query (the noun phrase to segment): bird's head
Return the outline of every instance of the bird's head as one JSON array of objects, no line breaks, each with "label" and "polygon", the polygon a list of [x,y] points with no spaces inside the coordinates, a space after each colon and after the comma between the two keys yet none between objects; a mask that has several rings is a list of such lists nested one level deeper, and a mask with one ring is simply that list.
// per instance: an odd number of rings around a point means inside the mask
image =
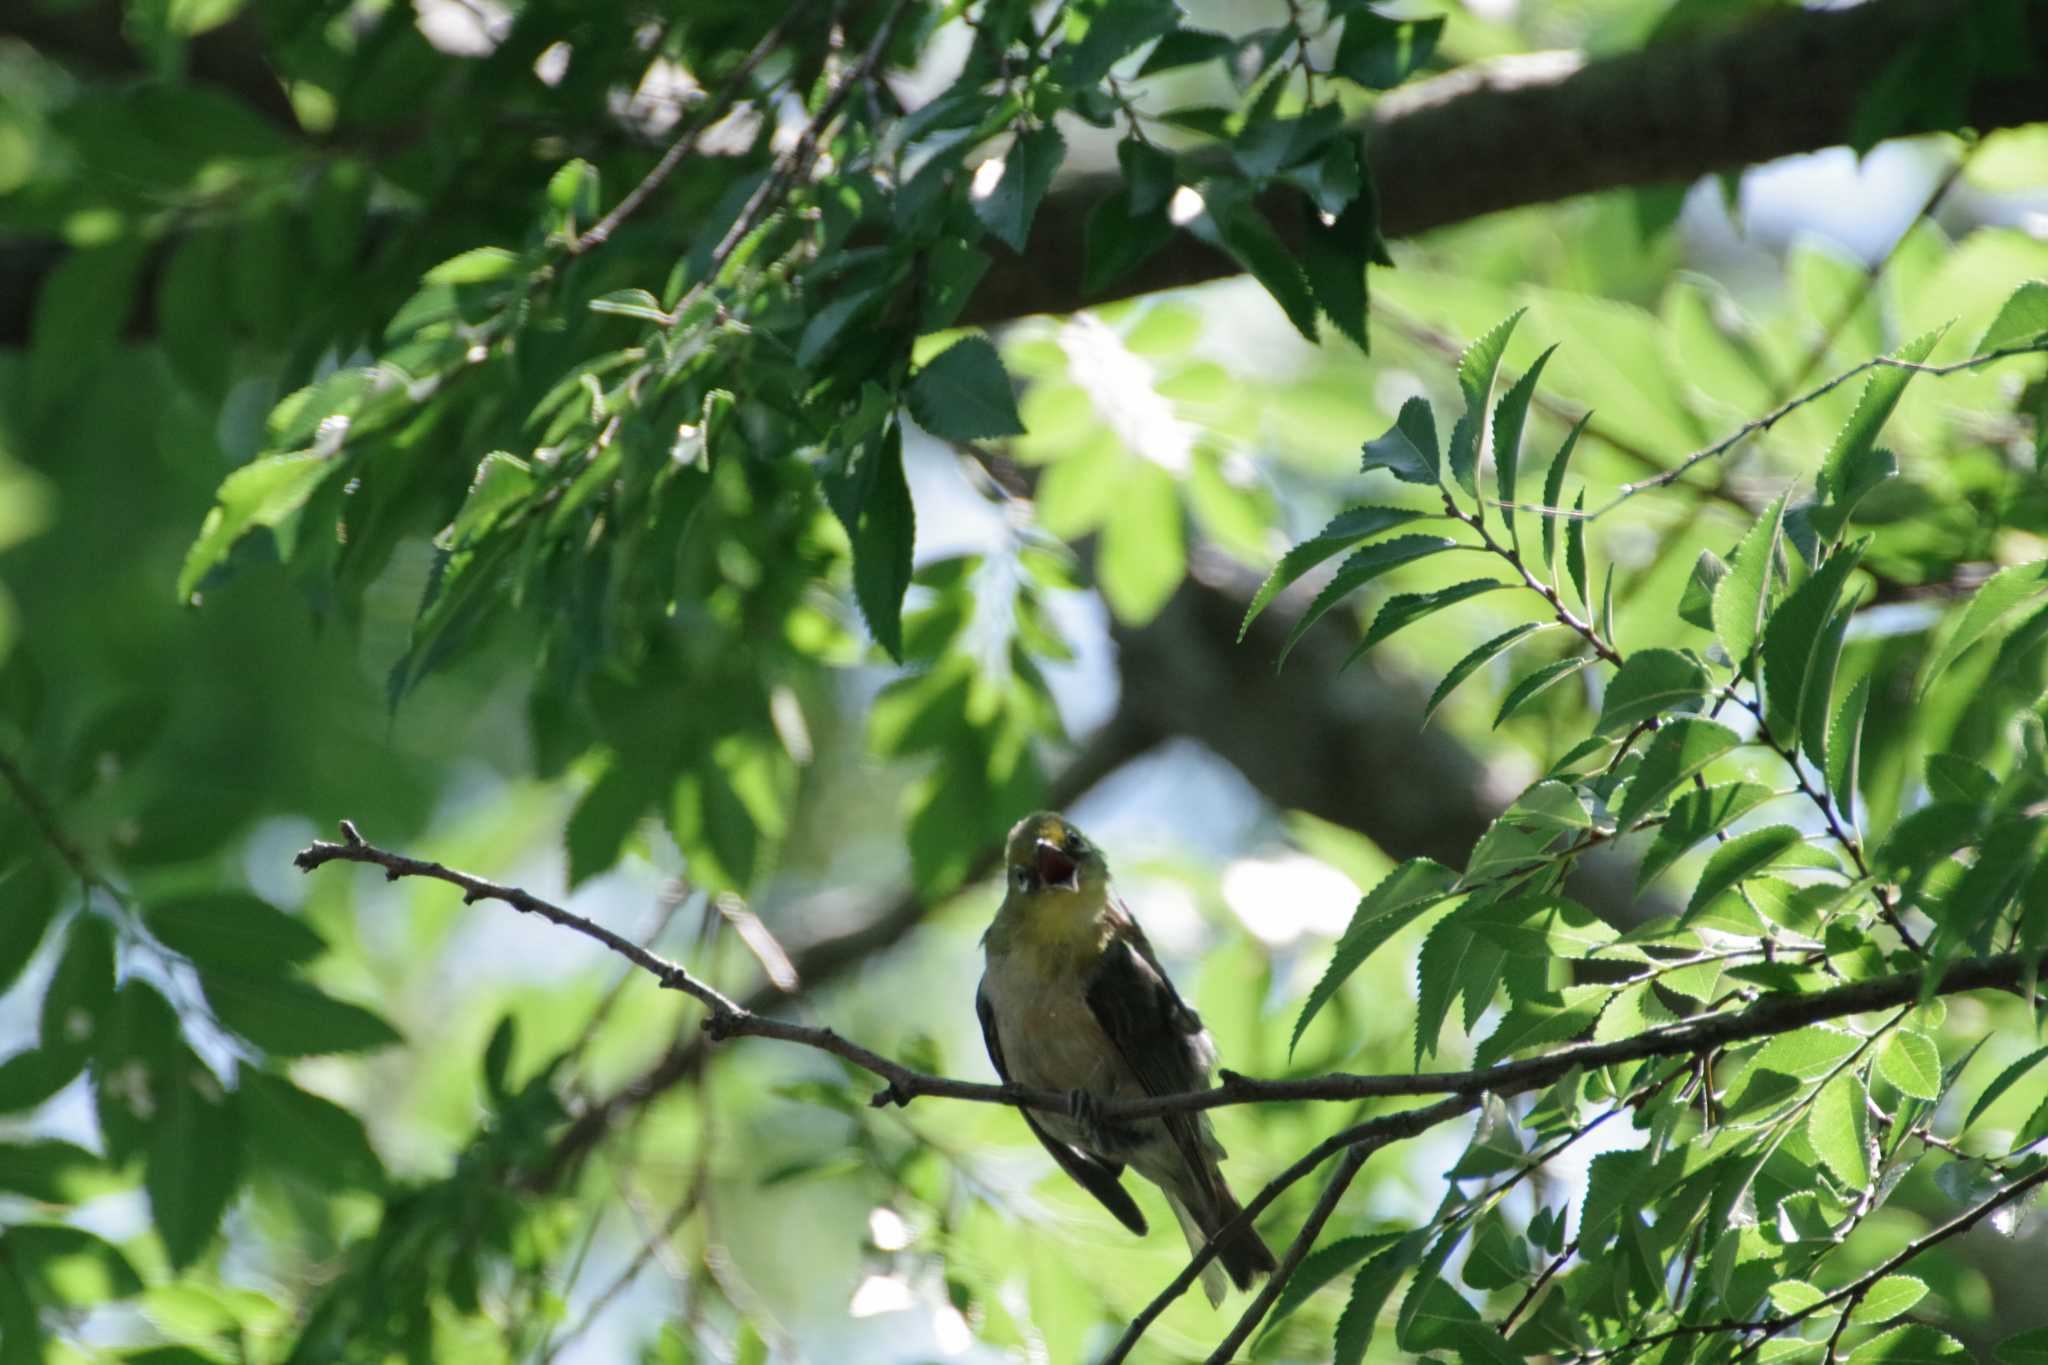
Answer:
[{"label": "bird's head", "polygon": [[1041,811],[1025,817],[1010,831],[1006,852],[1006,891],[1011,898],[1032,903],[1066,895],[1087,895],[1091,901],[1098,900],[1109,876],[1105,857],[1079,830],[1057,813]]}]

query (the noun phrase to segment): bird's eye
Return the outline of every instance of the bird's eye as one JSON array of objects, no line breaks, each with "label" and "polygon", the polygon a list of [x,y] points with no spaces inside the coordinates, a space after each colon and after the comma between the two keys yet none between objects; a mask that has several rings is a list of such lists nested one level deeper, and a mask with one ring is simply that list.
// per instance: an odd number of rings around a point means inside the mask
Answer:
[{"label": "bird's eye", "polygon": [[1030,882],[1030,872],[1028,868],[1019,865],[1011,870],[1011,879],[1014,886],[1020,891],[1027,890]]}]

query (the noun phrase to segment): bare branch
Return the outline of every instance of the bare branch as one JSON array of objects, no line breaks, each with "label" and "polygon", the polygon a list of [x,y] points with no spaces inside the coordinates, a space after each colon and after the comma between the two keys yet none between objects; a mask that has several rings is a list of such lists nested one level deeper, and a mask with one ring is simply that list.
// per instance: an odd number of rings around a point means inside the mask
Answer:
[{"label": "bare branch", "polygon": [[10,755],[0,750],[0,776],[26,811],[47,846],[56,853],[86,887],[102,891],[117,903],[126,904],[122,893],[98,873],[87,856],[58,823],[47,802]]},{"label": "bare branch", "polygon": [[[1330,1074],[1296,1079],[1262,1080],[1223,1070],[1220,1084],[1210,1090],[1105,1102],[1101,1111],[1109,1119],[1136,1119],[1250,1103],[1354,1100],[1442,1095],[1476,1102],[1481,1094],[1512,1095],[1553,1083],[1576,1068],[1595,1068],[1656,1057],[1701,1053],[1838,1017],[1912,1004],[1926,997],[2013,986],[2035,971],[2041,955],[2012,953],[1947,964],[1930,991],[1921,970],[1871,978],[1815,993],[1766,997],[1745,1008],[1692,1018],[1613,1042],[1572,1043],[1540,1056],[1466,1071],[1386,1075]],[[872,1101],[878,1107],[930,1096],[1066,1113],[1069,1099],[1062,1093],[958,1080],[908,1068],[832,1031],[759,1014],[658,955],[603,926],[522,890],[371,845],[345,820],[342,843],[317,841],[296,855],[295,864],[306,872],[336,860],[380,865],[390,880],[413,876],[442,880],[465,891],[465,901],[497,900],[592,938],[652,975],[664,988],[682,991],[708,1006],[703,1028],[714,1040],[762,1036],[813,1048],[844,1059],[888,1082]]]},{"label": "bare branch", "polygon": [[1437,1103],[1373,1119],[1341,1131],[1324,1140],[1268,1182],[1242,1210],[1214,1233],[1177,1276],[1133,1320],[1100,1365],[1121,1365],[1153,1320],[1194,1283],[1222,1243],[1236,1236],[1285,1191],[1334,1155],[1347,1149],[1363,1149],[1366,1157],[1389,1142],[1420,1134],[1479,1105],[1478,1096],[1452,1096]]}]

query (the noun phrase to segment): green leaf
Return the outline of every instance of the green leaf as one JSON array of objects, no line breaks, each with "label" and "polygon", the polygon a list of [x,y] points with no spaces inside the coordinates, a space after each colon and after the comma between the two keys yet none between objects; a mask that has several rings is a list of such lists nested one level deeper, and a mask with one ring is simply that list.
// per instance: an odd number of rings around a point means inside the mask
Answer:
[{"label": "green leaf", "polygon": [[1680,716],[1660,727],[1645,750],[1644,759],[1631,779],[1617,819],[1618,827],[1627,829],[1644,816],[1661,807],[1673,791],[1714,760],[1739,746],[1741,740],[1730,728],[1708,719]]},{"label": "green leaf", "polygon": [[1720,582],[1729,572],[1727,564],[1711,550],[1701,550],[1679,603],[1678,614],[1682,620],[1703,630],[1713,631],[1711,612],[1713,595]]},{"label": "green leaf", "polygon": [[1381,606],[1363,640],[1353,649],[1340,666],[1340,671],[1355,662],[1374,646],[1398,631],[1458,602],[1477,595],[1510,586],[1497,580],[1473,580],[1433,591],[1390,596]]},{"label": "green leaf", "polygon": [[1613,992],[1607,985],[1565,986],[1558,995],[1515,1000],[1494,1031],[1474,1049],[1474,1066],[1488,1067],[1520,1050],[1579,1038],[1593,1028]]},{"label": "green leaf", "polygon": [[[48,1302],[70,1309],[86,1308],[112,1300],[125,1299],[143,1292],[143,1283],[126,1257],[118,1249],[85,1229],[57,1224],[26,1223],[8,1228],[0,1238],[0,1262],[10,1263]],[[46,1358],[39,1354],[26,1358],[38,1361]],[[0,1353],[0,1360],[12,1361],[9,1356]]]},{"label": "green leaf", "polygon": [[[1567,570],[1582,605],[1590,609],[1591,601],[1588,590],[1588,563],[1585,539],[1586,518],[1582,515],[1576,515],[1568,520],[1566,530],[1566,558]],[[1585,505],[1585,492],[1582,488],[1575,499],[1573,512],[1583,514]]]},{"label": "green leaf", "polygon": [[303,921],[243,892],[220,892],[159,903],[145,908],[142,918],[152,934],[166,946],[202,965],[261,972],[311,961],[325,950],[325,941]]},{"label": "green leaf", "polygon": [[1925,1283],[1913,1275],[1893,1274],[1881,1278],[1864,1297],[1850,1317],[1854,1325],[1873,1325],[1887,1321],[1909,1311],[1928,1292]]},{"label": "green leaf", "polygon": [[1773,1285],[1768,1292],[1771,1303],[1780,1313],[1789,1314],[1800,1313],[1822,1302],[1826,1296],[1820,1289],[1810,1283],[1800,1280],[1785,1280]]},{"label": "green leaf", "polygon": [[1834,483],[1828,483],[1829,473],[1822,474],[1817,489],[1818,502],[1806,509],[1808,523],[1822,540],[1831,543],[1837,540],[1858,506],[1868,494],[1898,473],[1898,460],[1889,449],[1873,447],[1848,457],[1841,468],[1832,472]]},{"label": "green leaf", "polygon": [[1185,578],[1186,562],[1183,516],[1176,483],[1167,471],[1148,461],[1134,461],[1120,484],[1118,495],[1105,520],[1096,557],[1096,577],[1104,598],[1119,622],[1136,626],[1151,620]]},{"label": "green leaf", "polygon": [[449,531],[448,541],[450,548],[463,549],[494,526],[505,512],[525,501],[532,493],[535,483],[531,469],[524,461],[506,452],[497,451],[486,455],[479,464],[468,493]]},{"label": "green leaf", "polygon": [[1422,517],[1424,513],[1398,508],[1366,506],[1351,508],[1337,515],[1315,536],[1296,545],[1285,554],[1255,594],[1240,626],[1237,639],[1242,642],[1252,623],[1277,595],[1314,567],[1340,552],[1371,536]]},{"label": "green leaf", "polygon": [[1586,798],[1576,789],[1564,781],[1549,779],[1533,784],[1513,803],[1502,818],[1515,823],[1551,832],[1584,830],[1593,827],[1593,819],[1586,805]]},{"label": "green leaf", "polygon": [[1925,765],[1928,793],[1933,801],[1982,805],[1990,803],[1996,796],[2000,784],[1995,775],[1981,765],[1960,755],[1940,753],[1927,756]]},{"label": "green leaf", "polygon": [[521,268],[521,256],[504,248],[487,246],[472,248],[446,260],[428,270],[423,277],[424,282],[431,285],[461,286],[484,283],[511,275]]},{"label": "green leaf", "polygon": [[1852,1071],[1845,1071],[1826,1083],[1817,1094],[1807,1116],[1807,1135],[1817,1155],[1832,1173],[1851,1191],[1867,1190],[1871,1178],[1866,1083]]},{"label": "green leaf", "polygon": [[1424,724],[1451,692],[1479,668],[1526,635],[1550,627],[1552,622],[1532,622],[1515,626],[1481,644],[1458,661],[1434,690],[1425,707],[1422,719]]},{"label": "green leaf", "polygon": [[71,920],[64,951],[45,990],[40,1013],[40,1038],[45,1049],[61,1050],[82,1049],[92,1041],[113,998],[115,982],[114,934],[111,924],[103,917],[86,911]]},{"label": "green leaf", "polygon": [[1711,681],[1705,666],[1691,656],[1667,648],[1647,648],[1629,655],[1608,684],[1595,734],[1618,735],[1642,721],[1692,707],[1709,689]]},{"label": "green leaf", "polygon": [[[1863,495],[1896,473],[1899,463],[1886,452],[1877,452],[1878,436],[1916,372],[1890,363],[1875,371],[1823,461],[1817,485],[1822,505],[1812,516],[1812,525],[1823,538],[1833,538]],[[1948,330],[1947,322],[1891,353],[1912,365],[1922,362]]]},{"label": "green leaf", "polygon": [[1717,849],[1708,862],[1688,904],[1686,916],[1697,915],[1717,896],[1780,859],[1804,842],[1801,832],[1790,825],[1773,825],[1738,835]]},{"label": "green leaf", "polygon": [[1769,606],[1770,587],[1782,537],[1787,496],[1780,495],[1752,527],[1736,550],[1728,573],[1714,592],[1712,612],[1715,633],[1730,659],[1742,670],[1763,629]]},{"label": "green leaf", "polygon": [[1478,496],[1476,476],[1481,431],[1498,366],[1513,330],[1527,309],[1519,309],[1469,346],[1461,355],[1458,370],[1458,380],[1465,404],[1464,412],[1453,430],[1448,457],[1450,471],[1460,487],[1476,501]]},{"label": "green leaf", "polygon": [[2048,1365],[2048,1326],[2023,1332],[2003,1338],[1994,1349],[1995,1358],[2004,1365]]},{"label": "green leaf", "polygon": [[1161,36],[1136,74],[1141,77],[1160,71],[1181,68],[1230,58],[1236,52],[1236,44],[1228,35],[1199,29],[1180,28]]},{"label": "green leaf", "polygon": [[1871,677],[1867,674],[1857,682],[1837,709],[1828,739],[1825,772],[1827,787],[1838,809],[1846,814],[1852,812],[1859,780],[1862,729],[1871,691]]},{"label": "green leaf", "polygon": [[253,1162],[290,1173],[321,1190],[381,1190],[385,1181],[384,1167],[370,1143],[361,1119],[350,1111],[322,1097],[304,1091],[282,1076],[246,1067],[240,1071],[235,1099],[240,1127]]},{"label": "green leaf", "polygon": [[2048,283],[2031,279],[2023,283],[2008,297],[1973,351],[1973,355],[2022,346],[2039,345],[2048,335]]},{"label": "green leaf", "polygon": [[1771,1071],[1802,1081],[1816,1080],[1828,1074],[1861,1046],[1862,1040],[1850,1033],[1823,1025],[1812,1025],[1776,1036],[1759,1049],[1752,1062],[1753,1069]]},{"label": "green leaf", "polygon": [[1049,122],[1019,136],[1004,157],[1002,174],[989,193],[973,202],[973,210],[985,228],[1021,255],[1025,250],[1037,209],[1065,157],[1066,145],[1062,136]]},{"label": "green leaf", "polygon": [[1172,240],[1176,231],[1163,207],[1140,208],[1132,190],[1120,190],[1102,198],[1089,213],[1084,232],[1083,293],[1093,296],[1106,292],[1117,282],[1130,274]]},{"label": "green leaf", "polygon": [[902,662],[901,605],[912,576],[915,533],[915,514],[903,465],[901,425],[887,418],[881,432],[862,441],[847,452],[845,472],[828,475],[824,482],[827,500],[847,532],[853,553],[853,572],[856,600],[875,640],[897,661]]},{"label": "green leaf", "polygon": [[1390,19],[1363,8],[1348,8],[1332,68],[1335,73],[1370,90],[1387,90],[1396,87],[1431,59],[1445,23],[1444,17],[1406,21]]},{"label": "green leaf", "polygon": [[133,310],[135,284],[144,259],[142,240],[123,240],[104,246],[69,252],[50,272],[36,292],[26,362],[26,386],[21,392],[29,411],[40,415],[54,413],[109,357]]},{"label": "green leaf", "polygon": [[240,1181],[241,1128],[215,1077],[193,1058],[178,1075],[164,1078],[157,1097],[161,1107],[155,1119],[147,1157],[145,1183],[154,1222],[173,1266],[182,1270],[206,1250]]},{"label": "green leaf", "polygon": [[1380,946],[1425,911],[1449,897],[1458,879],[1456,872],[1427,858],[1412,858],[1398,865],[1361,900],[1342,936],[1338,940],[1331,962],[1311,992],[1295,1024],[1289,1046],[1290,1057],[1309,1024],[1348,979]]},{"label": "green leaf", "polygon": [[1474,1027],[1494,997],[1505,963],[1506,951],[1474,930],[1471,920],[1476,910],[1469,904],[1440,920],[1425,938],[1417,966],[1417,1017],[1414,1060],[1418,1068],[1426,1056],[1433,1055],[1452,1003],[1463,996],[1466,1029]]},{"label": "green leaf", "polygon": [[56,1204],[75,1204],[120,1187],[120,1180],[97,1155],[70,1142],[54,1139],[0,1143],[0,1190],[43,1203]]},{"label": "green leaf", "polygon": [[[1571,428],[1553,459],[1546,477],[1542,504],[1549,508],[1559,508],[1565,475],[1577,441],[1591,416],[1590,412],[1581,417]],[[1556,526],[1561,517],[1546,515],[1541,518],[1541,540],[1547,577],[1555,584],[1556,546]],[[1584,579],[1582,569],[1577,577]],[[1578,506],[1583,509],[1583,496]],[[1583,548],[1580,557],[1583,563]]]},{"label": "green leaf", "polygon": [[246,534],[257,528],[276,529],[284,520],[298,511],[324,482],[345,465],[322,454],[287,454],[263,457],[229,474],[219,487],[216,505],[208,512],[197,538],[189,549],[178,579],[177,594],[180,601],[191,601],[194,592]]},{"label": "green leaf", "polygon": [[1547,664],[1521,679],[1509,692],[1498,711],[1492,726],[1497,728],[1525,705],[1564,679],[1596,661],[1596,656],[1588,654],[1570,657]]},{"label": "green leaf", "polygon": [[[1366,325],[1369,301],[1368,268],[1384,249],[1379,235],[1378,206],[1372,195],[1353,191],[1355,195],[1327,225],[1319,216],[1310,216],[1303,225],[1302,267],[1311,292],[1324,315],[1363,352],[1370,349]],[[1326,163],[1333,159],[1355,170],[1358,154],[1349,142],[1337,142],[1326,155]]]},{"label": "green leaf", "polygon": [[1585,906],[1559,895],[1525,896],[1476,908],[1466,921],[1473,931],[1499,945],[1510,954],[1547,959],[1588,957],[1617,938],[1616,931]]},{"label": "green leaf", "polygon": [[1936,679],[1959,657],[1997,624],[2007,613],[2048,584],[2048,558],[2002,570],[1983,583],[1921,674],[1915,693],[1916,700],[1923,698]]},{"label": "green leaf", "polygon": [[924,365],[911,382],[907,394],[909,405],[919,424],[944,440],[967,441],[1024,434],[1024,428],[1016,406],[1011,383],[992,344],[985,337],[973,336],[961,339]]},{"label": "green leaf", "polygon": [[1361,473],[1383,467],[1403,482],[1434,486],[1440,481],[1438,446],[1432,410],[1427,400],[1418,396],[1405,401],[1393,426],[1382,436],[1364,444]]},{"label": "green leaf", "polygon": [[[1085,89],[1101,84],[1117,61],[1155,38],[1173,34],[1180,13],[1171,0],[1116,0],[1089,8],[1074,6],[1069,12],[1069,39],[1055,54],[1051,66],[1055,78],[1068,89]],[[1079,16],[1086,16],[1086,30],[1077,41],[1072,36],[1072,25]]]},{"label": "green leaf", "polygon": [[0,874],[0,899],[8,908],[0,917],[0,995],[13,985],[36,953],[59,909],[59,886],[49,860],[29,856]]},{"label": "green leaf", "polygon": [[[1116,144],[1116,163],[1124,174],[1124,210],[1135,218],[1163,212],[1180,186],[1180,172],[1172,154],[1138,137],[1127,137]],[[1161,47],[1179,35],[1170,34],[1161,43]],[[1167,223],[1167,231],[1171,231],[1171,223]]]},{"label": "green leaf", "polygon": [[1520,448],[1529,405],[1543,370],[1556,348],[1555,343],[1541,353],[1535,362],[1506,392],[1495,407],[1492,434],[1492,442],[1499,499],[1504,505],[1500,510],[1503,523],[1512,538],[1514,534],[1515,516],[1511,505],[1518,500],[1518,472]]},{"label": "green leaf", "polygon": [[[1704,840],[1722,832],[1744,815],[1774,798],[1772,790],[1758,783],[1737,781],[1685,792],[1674,800],[1639,868],[1636,884],[1638,894],[1674,862]],[[1636,781],[1642,781],[1640,768]]]},{"label": "green leaf", "polygon": [[1816,642],[1811,669],[1804,691],[1800,723],[1800,746],[1818,770],[1826,772],[1828,758],[1827,743],[1829,718],[1839,663],[1847,629],[1854,614],[1853,604],[1836,612]]},{"label": "green leaf", "polygon": [[1411,1235],[1395,1247],[1369,1260],[1354,1277],[1346,1305],[1339,1318],[1334,1334],[1332,1365],[1360,1365],[1372,1341],[1378,1318],[1395,1286],[1420,1255],[1421,1243]]},{"label": "green leaf", "polygon": [[202,966],[199,974],[206,998],[223,1025],[277,1057],[368,1051],[404,1041],[388,1023],[367,1009],[334,998],[307,982],[284,974],[243,972]]},{"label": "green leaf", "polygon": [[1940,1097],[1942,1073],[1938,1048],[1926,1034],[1913,1030],[1902,1030],[1893,1034],[1878,1054],[1877,1067],[1879,1074],[1905,1095],[1918,1099],[1932,1101]]},{"label": "green leaf", "polygon": [[674,319],[661,306],[658,298],[648,290],[641,288],[630,288],[610,292],[592,300],[588,306],[593,313],[626,317],[662,326],[673,325]]},{"label": "green leaf", "polygon": [[1965,1131],[1975,1124],[1978,1118],[2008,1090],[2048,1056],[2048,1047],[2042,1047],[2017,1060],[2002,1071],[1984,1091],[1973,1105],[1963,1125]]},{"label": "green leaf", "polygon": [[1373,1233],[1347,1237],[1319,1248],[1304,1258],[1273,1306],[1262,1333],[1270,1333],[1276,1324],[1294,1311],[1339,1274],[1378,1254],[1401,1239],[1401,1233]]},{"label": "green leaf", "polygon": [[1909,1324],[1894,1328],[1865,1343],[1846,1357],[1850,1365],[1969,1365],[1973,1358],[1967,1349],[1956,1339],[1932,1327],[1918,1324]]},{"label": "green leaf", "polygon": [[1770,733],[1790,748],[1800,740],[1808,690],[1818,690],[1831,625],[1844,582],[1860,557],[1860,547],[1850,546],[1837,551],[1771,613],[1763,634],[1764,684],[1767,722]]},{"label": "green leaf", "polygon": [[1283,241],[1249,200],[1236,199],[1211,200],[1206,216],[1219,245],[1243,266],[1266,290],[1301,335],[1312,345],[1317,343],[1316,316],[1317,306],[1302,268]]},{"label": "green leaf", "polygon": [[1404,535],[1364,547],[1348,558],[1291,629],[1275,665],[1279,668],[1305,632],[1338,603],[1365,584],[1402,565],[1456,547],[1458,542],[1447,537],[1418,535]]},{"label": "green leaf", "polygon": [[1510,1232],[1497,1212],[1485,1219],[1467,1257],[1462,1276],[1465,1285],[1478,1290],[1496,1290],[1519,1284],[1532,1273],[1526,1239]]}]

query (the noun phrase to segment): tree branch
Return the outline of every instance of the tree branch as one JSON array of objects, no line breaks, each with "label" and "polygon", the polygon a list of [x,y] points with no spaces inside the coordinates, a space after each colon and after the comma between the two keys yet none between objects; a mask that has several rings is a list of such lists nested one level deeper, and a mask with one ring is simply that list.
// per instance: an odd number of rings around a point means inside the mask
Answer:
[{"label": "tree branch", "polygon": [[[1591,1069],[1656,1057],[1702,1053],[1843,1016],[1911,1004],[1931,997],[2012,986],[2036,971],[2042,955],[2011,953],[1948,964],[1930,988],[1921,970],[1868,979],[1809,994],[1770,996],[1739,1010],[1697,1017],[1615,1041],[1570,1044],[1536,1057],[1466,1071],[1386,1075],[1331,1074],[1269,1081],[1225,1070],[1213,1089],[1102,1103],[1104,1118],[1131,1120],[1249,1103],[1335,1101],[1440,1095],[1474,1101],[1483,1094],[1510,1095],[1549,1085],[1578,1067]],[[878,1107],[930,1096],[1067,1113],[1069,1097],[1060,1092],[956,1080],[907,1068],[827,1028],[804,1025],[759,1014],[667,960],[603,926],[519,889],[378,847],[363,840],[351,821],[342,821],[343,842],[316,841],[293,859],[304,872],[338,860],[381,866],[389,880],[425,876],[463,889],[466,903],[494,899],[590,937],[655,977],[663,988],[683,991],[708,1007],[702,1028],[713,1039],[769,1037],[830,1053],[888,1082],[871,1102]]]},{"label": "tree branch", "polygon": [[1478,1096],[1452,1096],[1437,1103],[1368,1120],[1325,1139],[1272,1179],[1230,1220],[1214,1233],[1177,1276],[1135,1317],[1099,1365],[1121,1365],[1152,1322],[1194,1283],[1222,1243],[1242,1232],[1285,1191],[1334,1155],[1351,1148],[1362,1148],[1367,1156],[1390,1142],[1420,1134],[1479,1105]]},{"label": "tree branch", "polygon": [[1684,1325],[1625,1343],[1620,1347],[1573,1356],[1575,1362],[1590,1362],[1627,1354],[1682,1336],[1723,1333],[1759,1334],[1745,1346],[1742,1355],[1751,1354],[1765,1342],[1834,1304],[1860,1299],[1883,1278],[1898,1271],[1930,1248],[1965,1232],[1986,1217],[2048,1182],[2048,1161],[2031,1173],[2009,1184],[1956,1217],[1911,1242],[1864,1275],[1798,1311],[1754,1322],[1734,1320]]},{"label": "tree branch", "polygon": [[[1382,97],[1364,134],[1385,237],[1406,236],[1499,211],[1627,186],[1690,181],[1706,174],[1844,143],[1865,90],[1900,54],[1919,44],[1945,41],[1941,26],[1956,10],[1947,0],[1873,0],[1850,8],[1784,11],[1704,37],[1666,42],[1590,62],[1568,53],[1536,54],[1474,64]],[[1235,261],[1182,233],[1129,277],[1096,294],[1081,289],[1087,215],[1120,181],[1107,173],[1062,184],[1040,207],[1026,255],[1000,254],[969,304],[964,322],[990,323],[1036,313],[1066,313],[1086,305],[1242,273]],[[2018,78],[1979,82],[1971,91],[1965,120],[1981,131],[2048,119],[2048,82]],[[1262,203],[1283,235],[1301,231],[1299,197],[1285,192]],[[2034,50],[2048,53],[2048,23],[2038,5],[2032,11]],[[1901,135],[1937,130],[1923,120],[1899,129]]]}]

